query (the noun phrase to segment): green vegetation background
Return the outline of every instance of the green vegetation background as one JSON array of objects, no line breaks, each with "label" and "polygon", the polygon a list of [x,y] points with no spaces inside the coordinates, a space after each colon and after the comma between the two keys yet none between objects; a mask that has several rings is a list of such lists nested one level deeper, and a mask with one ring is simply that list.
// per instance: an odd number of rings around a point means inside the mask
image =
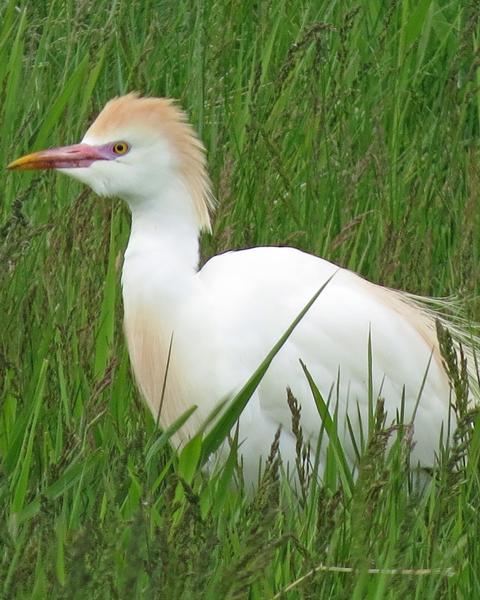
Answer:
[{"label": "green vegetation background", "polygon": [[[254,496],[228,486],[235,465],[210,477],[194,472],[186,455],[178,460],[163,441],[132,383],[122,332],[119,284],[122,252],[128,236],[129,212],[116,200],[100,200],[72,181],[53,173],[11,174],[3,171],[0,210],[0,592],[4,598],[272,598],[293,583],[284,598],[472,598],[480,596],[478,441],[475,436],[469,466],[455,471],[447,458],[422,498],[413,493],[400,451],[384,457],[381,429],[366,450],[362,475],[350,492],[340,483],[334,456],[324,485],[295,493],[275,477],[275,462]],[[178,98],[206,144],[214,190],[219,201],[213,236],[203,239],[204,258],[226,249],[262,244],[295,245],[355,270],[374,281],[422,294],[472,296],[478,293],[480,213],[479,209],[480,7],[477,1],[415,0],[270,0],[142,0],[57,0],[34,2],[5,0],[0,3],[0,163],[4,165],[27,151],[77,141],[108,98],[132,90]],[[367,569],[414,569],[415,574],[370,574]],[[353,573],[318,570],[299,580],[319,565],[350,567]],[[477,304],[467,305],[470,317],[480,318]]]}]

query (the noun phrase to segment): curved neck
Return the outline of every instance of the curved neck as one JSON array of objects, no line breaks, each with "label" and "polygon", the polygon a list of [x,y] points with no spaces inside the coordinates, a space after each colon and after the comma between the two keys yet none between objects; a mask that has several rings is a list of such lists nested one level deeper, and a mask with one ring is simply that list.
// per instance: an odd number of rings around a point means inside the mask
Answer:
[{"label": "curved neck", "polygon": [[180,180],[173,180],[159,192],[157,197],[138,197],[127,199],[132,215],[132,222],[130,238],[125,254],[125,262],[130,261],[134,262],[139,270],[143,270],[139,262],[146,261],[151,266],[151,276],[156,275],[177,278],[197,271],[199,259],[199,227],[191,199],[186,188]]},{"label": "curved neck", "polygon": [[207,335],[208,309],[208,299],[197,273],[199,257],[198,226],[189,209],[192,205],[184,187],[171,185],[168,189],[162,189],[157,198],[136,198],[129,201],[132,215],[132,225],[130,238],[125,254],[122,277],[125,331],[132,365],[135,376],[155,418],[159,418],[162,426],[167,427],[190,406],[191,391],[186,373],[192,377],[188,366],[196,362],[196,346],[191,343],[192,339],[201,339]]}]

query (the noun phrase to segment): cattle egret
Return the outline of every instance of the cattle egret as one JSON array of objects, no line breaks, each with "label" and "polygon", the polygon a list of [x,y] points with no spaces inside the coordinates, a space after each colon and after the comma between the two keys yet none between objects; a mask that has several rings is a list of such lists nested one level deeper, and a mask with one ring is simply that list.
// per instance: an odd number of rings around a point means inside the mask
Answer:
[{"label": "cattle egret", "polygon": [[[351,431],[358,437],[368,422],[368,394],[384,398],[388,423],[394,422],[404,400],[404,421],[414,420],[413,463],[423,466],[433,466],[441,432],[455,424],[450,410],[451,388],[442,361],[435,332],[434,315],[411,296],[369,282],[354,273],[315,256],[287,247],[264,247],[228,252],[210,259],[199,271],[199,232],[210,229],[210,215],[214,207],[203,146],[181,110],[170,100],[129,94],[109,101],[78,144],[36,152],[10,163],[9,169],[56,169],[90,186],[99,196],[118,196],[127,202],[132,216],[131,232],[124,258],[122,278],[125,332],[134,375],[149,408],[164,429],[195,403],[198,409],[173,440],[179,446],[197,430],[218,403],[240,389],[308,301],[327,279],[334,276],[275,358],[241,416],[239,430],[246,479],[256,479],[260,456],[265,458],[278,427],[282,426],[280,449],[284,463],[295,461],[295,440],[285,394],[288,386],[301,405],[303,433],[314,445],[321,430],[321,420],[299,359],[305,363],[329,406],[337,412],[339,434],[349,460],[356,462]],[[321,468],[326,457],[321,449]]]}]

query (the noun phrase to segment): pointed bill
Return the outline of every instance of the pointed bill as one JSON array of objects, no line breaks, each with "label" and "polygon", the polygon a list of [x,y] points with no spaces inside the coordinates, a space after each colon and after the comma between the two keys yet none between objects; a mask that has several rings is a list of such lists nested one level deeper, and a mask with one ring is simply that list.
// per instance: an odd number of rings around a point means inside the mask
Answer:
[{"label": "pointed bill", "polygon": [[83,143],[68,146],[53,148],[32,153],[17,159],[8,165],[6,169],[13,170],[59,169],[64,168],[70,168],[89,167],[94,161],[101,160],[108,160],[112,157],[105,147],[98,147]]}]

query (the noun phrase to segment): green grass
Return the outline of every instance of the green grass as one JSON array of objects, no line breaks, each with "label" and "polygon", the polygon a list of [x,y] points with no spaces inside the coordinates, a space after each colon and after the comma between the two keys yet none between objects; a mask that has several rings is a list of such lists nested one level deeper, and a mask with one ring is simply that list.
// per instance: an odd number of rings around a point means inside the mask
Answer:
[{"label": "green grass", "polygon": [[[127,210],[116,200],[98,200],[91,192],[55,173],[3,173],[0,209],[0,592],[4,598],[271,598],[296,582],[283,598],[474,598],[480,596],[480,485],[478,467],[480,433],[473,433],[468,464],[454,470],[455,461],[462,463],[461,439],[451,455],[443,457],[437,475],[423,496],[415,492],[404,458],[409,446],[400,438],[387,453],[380,405],[355,483],[348,482],[337,443],[332,443],[324,482],[293,491],[279,475],[276,451],[255,495],[229,485],[237,472],[234,447],[224,467],[208,477],[200,472],[202,446],[194,441],[180,458],[174,455],[135,391],[122,334],[119,283],[121,258],[130,227]],[[334,0],[234,0],[113,2],[104,0],[31,2],[4,0],[0,7],[0,164],[33,149],[78,141],[88,124],[109,97],[132,90],[179,98],[205,142],[218,205],[213,236],[203,239],[203,257],[228,249],[261,244],[289,244],[311,251],[359,272],[374,281],[422,294],[476,296],[480,271],[479,151],[480,105],[480,9],[476,1],[419,0],[338,2]],[[468,303],[468,316],[480,320],[478,302]],[[351,568],[351,573],[331,570],[331,566]],[[335,440],[333,420],[328,433]]]}]

